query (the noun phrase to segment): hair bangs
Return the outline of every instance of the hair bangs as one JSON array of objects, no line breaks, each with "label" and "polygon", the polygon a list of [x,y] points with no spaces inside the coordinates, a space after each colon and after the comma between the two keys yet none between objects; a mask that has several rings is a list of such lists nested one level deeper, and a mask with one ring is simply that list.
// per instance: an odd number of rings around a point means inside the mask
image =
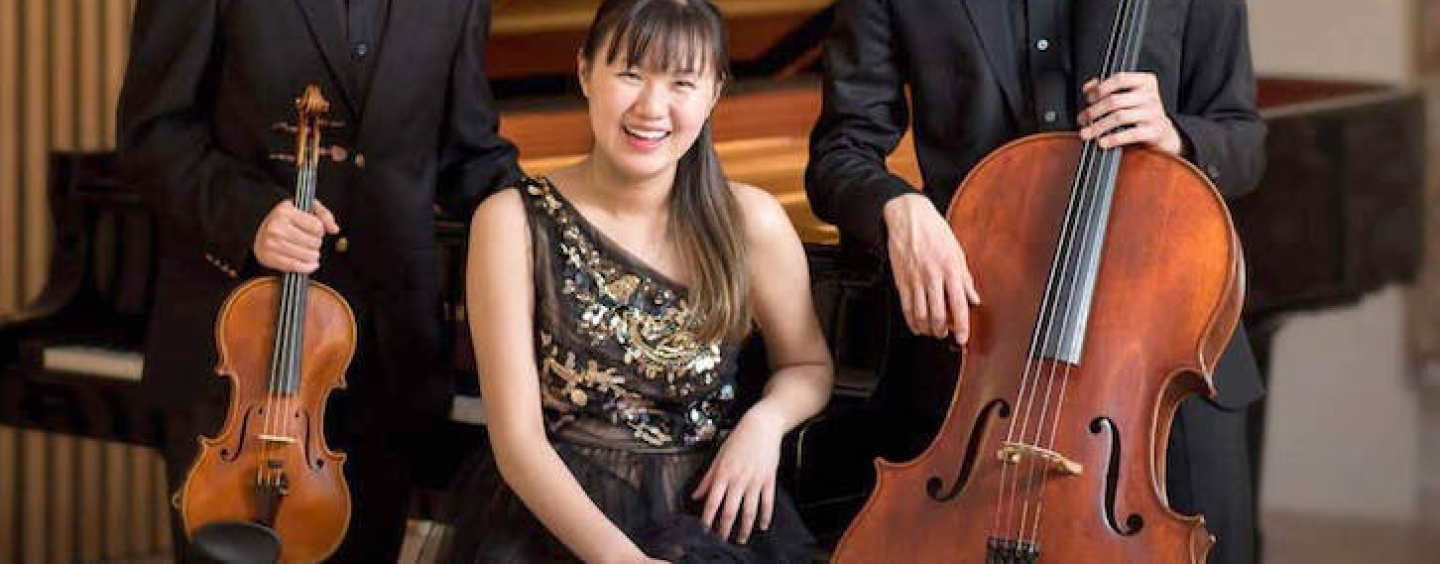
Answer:
[{"label": "hair bangs", "polygon": [[[619,63],[653,72],[711,74],[719,81],[728,79],[728,67],[724,31],[717,14],[707,12],[714,9],[708,3],[671,0],[651,0],[632,3],[627,13],[615,13],[615,18],[601,18],[591,33],[604,34],[605,42],[603,57],[607,64]],[[587,56],[593,58],[596,45],[587,41]]]}]

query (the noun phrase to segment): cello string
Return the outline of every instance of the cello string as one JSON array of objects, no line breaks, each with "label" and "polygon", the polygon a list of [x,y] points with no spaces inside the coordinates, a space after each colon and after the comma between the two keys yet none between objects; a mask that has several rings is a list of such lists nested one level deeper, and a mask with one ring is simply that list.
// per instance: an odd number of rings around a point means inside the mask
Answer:
[{"label": "cello string", "polygon": [[[1103,224],[1108,215],[1102,217],[1103,211],[1114,197],[1114,184],[1120,165],[1123,148],[1117,147],[1110,149],[1102,149],[1096,176],[1092,177],[1092,204],[1085,212],[1085,222],[1089,228],[1083,241],[1079,257],[1093,257],[1089,268],[1098,269],[1102,250],[1095,247],[1103,245],[1107,225]],[[1107,54],[1105,77],[1134,68],[1142,38],[1146,0],[1123,0],[1117,20],[1119,47]],[[1067,363],[1061,372],[1061,382],[1049,439],[1044,442],[1044,448],[1053,451],[1056,442],[1069,380],[1075,367]],[[1049,472],[1042,472],[1032,537],[1038,544],[1040,535],[1040,515],[1045,500],[1044,493],[1050,477]],[[1050,399],[1050,389],[1047,383],[1046,398],[1047,412]],[[1072,291],[1080,285],[1078,277],[1072,284]],[[1042,430],[1037,429],[1036,443],[1040,442]],[[1052,365],[1051,384],[1054,375]],[[1042,410],[1042,426],[1045,414]],[[1089,312],[1078,312],[1080,316]],[[1070,319],[1065,320],[1067,327]]]},{"label": "cello string", "polygon": [[[1050,343],[1060,296],[1056,292],[1062,283],[1067,268],[1065,259],[1073,245],[1074,233],[1078,226],[1076,209],[1083,195],[1084,175],[1088,173],[1093,156],[1092,147],[1088,144],[1083,147],[1076,177],[1072,183],[1069,200],[1061,227],[1060,234],[1037,321],[1037,328],[1032,335],[1032,341],[1022,383],[1022,397],[1025,397],[1024,384],[1032,381],[1032,365],[1034,370],[1033,386],[1029,392],[1024,411],[1020,442],[1024,442],[1027,434],[1031,408],[1038,385],[1039,374],[1044,368],[1040,358]],[[1007,501],[1008,506],[1019,494],[1019,481],[1022,468],[1016,468]],[[1012,538],[1017,538],[1023,530],[1024,513],[1020,523],[1014,525]],[[1031,468],[1029,458],[1023,458],[1017,466]],[[1007,441],[1014,441],[1013,434],[1007,434]],[[1002,467],[1002,478],[1006,473]]]},{"label": "cello string", "polygon": [[[1075,228],[1079,233],[1079,253],[1075,252],[1076,236],[1067,232],[1070,241],[1063,250],[1065,263],[1064,272],[1070,273],[1072,268],[1079,270],[1084,268],[1084,251],[1093,220],[1088,220],[1091,200],[1095,199],[1095,178],[1102,177],[1104,162],[1102,151],[1097,163],[1098,148],[1094,142],[1087,142],[1083,146],[1080,170],[1072,190],[1081,195],[1081,207],[1077,214]],[[1021,516],[1020,532],[1015,536],[1022,539],[1027,538],[1024,530],[1030,515],[1030,502],[1036,503],[1034,519],[1038,528],[1043,499],[1037,499],[1034,493],[1037,467],[1042,479],[1048,476],[1048,469],[1033,463],[1028,466],[1024,494],[1025,510]],[[1063,364],[1052,358],[1048,371],[1044,405],[1039,415],[1040,419],[1036,426],[1034,441],[1027,434],[1021,437],[1028,444],[1038,445],[1044,432],[1044,424],[1051,400],[1057,364]],[[1061,320],[1060,339],[1064,339],[1069,329],[1075,290],[1081,278],[1077,275],[1070,282],[1070,291],[1063,294],[1066,301]],[[1111,40],[1107,46],[1105,68],[1109,70],[1115,51],[1116,28],[1112,28]],[[1056,321],[1052,319],[1045,336],[1047,345],[1051,343],[1051,331]],[[1121,5],[1121,15],[1125,14],[1125,4]],[[1038,543],[1038,532],[1031,537]],[[1116,27],[1121,26],[1117,18]],[[1039,495],[1043,496],[1043,485]]]},{"label": "cello string", "polygon": [[[1069,320],[1065,313],[1069,308],[1074,291],[1067,293],[1059,290],[1067,275],[1073,272],[1073,258],[1077,238],[1084,235],[1083,220],[1088,196],[1086,188],[1090,183],[1094,168],[1095,152],[1088,143],[1082,150],[1081,166],[1072,187],[1072,192],[1078,204],[1075,209],[1070,210],[1061,244],[1057,249],[1059,269],[1056,279],[1057,288],[1051,311],[1047,312],[1047,321],[1042,338],[1044,343],[1041,351],[1047,351],[1054,342],[1056,323],[1061,324],[1060,333],[1062,339]],[[1035,475],[1037,466],[1033,459],[1027,457],[1025,467],[1025,486],[1021,495],[1022,509],[1014,535],[1016,539],[1024,540],[1025,525],[1028,520],[1033,494]],[[1053,383],[1055,359],[1050,359],[1045,405],[1048,405],[1050,383]],[[1020,437],[1020,444],[1032,444],[1026,425]],[[1043,428],[1044,410],[1039,413],[1040,420],[1035,425],[1037,438]],[[1038,391],[1039,372],[1045,372],[1046,366],[1043,362],[1037,365],[1036,387]],[[1030,416],[1027,411],[1027,424]],[[1017,487],[1020,479],[1017,474]]]},{"label": "cello string", "polygon": [[[1082,151],[1077,173],[1071,187],[1071,199],[1067,209],[1060,243],[1057,247],[1055,259],[1052,263],[1051,282],[1055,285],[1054,290],[1047,285],[1047,293],[1058,289],[1064,282],[1064,275],[1070,272],[1070,259],[1073,255],[1075,234],[1080,228],[1086,190],[1094,178],[1096,157],[1098,148],[1092,141],[1082,144]],[[1045,343],[1042,352],[1048,350],[1053,341],[1056,313],[1060,305],[1060,296],[1056,296],[1049,311],[1045,312],[1045,325],[1039,338]],[[1019,538],[1023,535],[1025,523],[1028,514],[1034,478],[1034,464],[1026,466],[1027,480],[1024,495],[1024,507],[1014,537]],[[1112,27],[1111,38],[1107,43],[1104,68],[1109,69],[1116,48],[1115,41],[1119,24],[1118,20]],[[1021,442],[1027,442],[1027,429],[1022,431]],[[1052,359],[1050,376],[1053,383],[1054,358]],[[1041,432],[1043,420],[1037,427],[1037,438]],[[1068,310],[1070,296],[1064,296],[1067,300],[1066,305]],[[1076,202],[1081,202],[1080,209],[1076,210]],[[1036,369],[1043,371],[1045,367],[1041,366]],[[1019,478],[1017,474],[1017,487]]]},{"label": "cello string", "polygon": [[[1039,372],[1042,368],[1038,362],[1038,356],[1044,353],[1038,349],[1042,341],[1048,342],[1048,336],[1042,339],[1041,335],[1049,335],[1049,326],[1053,324],[1053,313],[1057,304],[1054,293],[1059,283],[1056,270],[1062,267],[1063,250],[1067,245],[1078,194],[1077,187],[1073,185],[1060,232],[1061,236],[1051,266],[1032,336],[1019,390],[1006,437],[1006,442],[1013,442],[1016,419],[1024,419],[1027,426]],[[1002,463],[1000,489],[1005,497],[1003,503],[997,507],[995,522],[992,526],[992,537],[997,537],[1003,521],[1008,523],[1008,517],[1001,517],[1010,513],[1017,497],[1020,468],[1014,468],[1010,489],[1006,488],[1007,477],[1011,474],[1010,464]],[[1085,162],[1087,152],[1082,152],[1081,163]],[[1022,425],[1021,435],[1023,440],[1026,428]],[[1022,415],[1021,404],[1025,404]],[[1032,387],[1032,374],[1035,381]],[[1020,465],[1025,464],[1023,458]]]}]

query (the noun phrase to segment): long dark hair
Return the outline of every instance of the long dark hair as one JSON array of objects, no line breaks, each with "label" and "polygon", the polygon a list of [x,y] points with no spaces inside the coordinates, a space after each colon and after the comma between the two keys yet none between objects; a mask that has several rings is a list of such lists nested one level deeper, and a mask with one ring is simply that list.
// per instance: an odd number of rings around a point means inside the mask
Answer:
[{"label": "long dark hair", "polygon": [[[692,328],[698,338],[709,341],[738,340],[748,332],[752,323],[748,301],[748,269],[744,224],[735,198],[727,182],[714,149],[710,122],[708,118],[692,147],[679,159],[669,205],[669,228],[690,278],[689,302],[695,313],[696,326]],[[729,77],[727,34],[720,11],[708,0],[606,0],[600,5],[580,53],[586,62],[594,63],[600,55],[610,65],[619,60],[633,66],[659,72],[681,71],[710,72],[720,87]]]}]

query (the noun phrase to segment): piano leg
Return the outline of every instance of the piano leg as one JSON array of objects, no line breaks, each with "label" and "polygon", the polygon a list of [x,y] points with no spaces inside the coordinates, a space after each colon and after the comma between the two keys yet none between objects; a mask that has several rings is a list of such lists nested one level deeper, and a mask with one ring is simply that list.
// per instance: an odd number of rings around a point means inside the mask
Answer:
[{"label": "piano leg", "polygon": [[[1249,406],[1246,436],[1253,492],[1252,503],[1256,526],[1254,540],[1255,562],[1262,561],[1264,537],[1263,530],[1260,526],[1258,504],[1262,483],[1266,420],[1268,409],[1268,392]],[[1279,319],[1267,316],[1245,326],[1261,377],[1262,383],[1268,391],[1270,387],[1271,357],[1273,338],[1281,324]]]}]

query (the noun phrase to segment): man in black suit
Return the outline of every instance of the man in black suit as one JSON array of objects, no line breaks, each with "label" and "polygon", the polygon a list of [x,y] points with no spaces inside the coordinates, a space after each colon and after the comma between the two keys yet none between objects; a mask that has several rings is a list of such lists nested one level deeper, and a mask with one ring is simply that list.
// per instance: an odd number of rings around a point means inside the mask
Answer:
[{"label": "man in black suit", "polygon": [[[984,288],[974,288],[963,253],[942,216],[959,182],[981,158],[1007,142],[1031,133],[1079,129],[1083,139],[1100,138],[1102,146],[1138,145],[1183,156],[1204,171],[1227,198],[1239,197],[1254,188],[1262,172],[1264,127],[1255,110],[1255,91],[1243,0],[1151,0],[1138,71],[1096,83],[1119,0],[839,0],[834,31],[825,49],[826,76],[822,114],[812,134],[806,182],[816,215],[839,226],[843,245],[885,254],[894,279],[899,306],[891,317],[891,337],[874,402],[903,440],[880,447],[892,459],[910,459],[928,444],[943,418],[953,388],[958,358],[942,339],[963,342],[968,336],[967,305],[983,298]],[[1253,495],[1248,479],[1244,427],[1245,408],[1263,392],[1244,332],[1237,332],[1216,370],[1217,400],[1191,399],[1182,404],[1172,431],[1167,487],[1172,505],[1185,513],[1203,513],[1219,541],[1211,555],[1214,562],[1249,562],[1253,556]],[[924,184],[918,192],[886,168],[885,157],[894,150],[908,126],[912,129]],[[1101,137],[1121,124],[1130,129]]]},{"label": "man in black suit", "polygon": [[[279,271],[306,272],[342,293],[357,314],[358,344],[344,391],[331,398],[327,420],[332,445],[347,452],[346,472],[354,504],[347,537],[335,559],[342,561],[394,561],[402,541],[409,497],[411,448],[448,413],[451,385],[443,362],[434,215],[437,208],[464,219],[485,195],[518,179],[515,147],[497,135],[497,118],[483,66],[490,14],[489,0],[140,0],[136,9],[129,64],[121,97],[119,146],[128,178],[143,191],[160,220],[160,268],[146,354],[144,385],[165,426],[167,475],[172,491],[179,488],[196,452],[196,435],[217,433],[224,417],[226,386],[215,374],[214,321],[224,299],[244,278]],[[293,152],[294,135],[276,134],[274,123],[295,121],[294,99],[313,82],[332,103],[327,119],[344,123],[328,130],[318,174],[318,215],[303,214],[292,205],[295,166],[269,157]]]}]

